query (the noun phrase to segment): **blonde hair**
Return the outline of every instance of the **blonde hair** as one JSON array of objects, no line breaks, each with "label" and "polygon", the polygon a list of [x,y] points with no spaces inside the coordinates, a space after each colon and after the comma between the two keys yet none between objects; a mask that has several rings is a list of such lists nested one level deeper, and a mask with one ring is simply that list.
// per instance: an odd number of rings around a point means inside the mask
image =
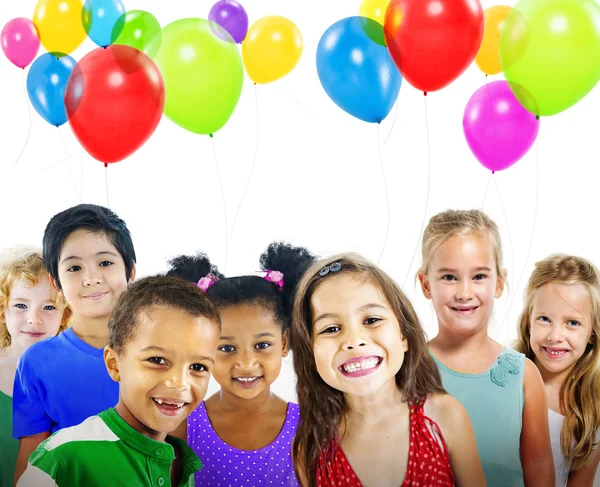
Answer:
[{"label": "blonde hair", "polygon": [[[48,272],[43,264],[42,251],[34,247],[22,246],[16,246],[5,250],[0,253],[0,350],[11,344],[11,338],[6,325],[5,313],[8,307],[8,303],[11,290],[15,283],[22,279],[26,280],[31,287],[37,285],[41,279],[48,278]],[[59,332],[64,331],[67,327],[71,312],[65,301],[58,296],[58,293],[54,292],[53,299],[56,307],[63,310],[61,325]]]},{"label": "blonde hair", "polygon": [[584,258],[556,253],[535,264],[535,268],[527,284],[525,292],[525,305],[518,324],[518,339],[514,348],[534,361],[535,357],[530,342],[530,322],[535,294],[540,287],[552,282],[583,285],[588,291],[593,305],[593,320],[591,342],[575,365],[572,372],[561,387],[560,394],[561,409],[565,416],[561,431],[561,449],[568,463],[572,463],[572,469],[576,470],[591,463],[595,452],[597,431],[600,426],[600,354],[598,338],[600,334],[600,275],[595,266]]},{"label": "blonde hair", "polygon": [[436,250],[445,242],[453,236],[480,236],[486,239],[491,244],[493,248],[497,274],[499,278],[503,278],[502,267],[502,246],[499,231],[496,223],[480,210],[447,210],[433,216],[425,229],[422,240],[422,264],[416,275],[427,274],[431,261]]},{"label": "blonde hair", "polygon": [[[301,471],[309,472],[309,487],[315,486],[317,459],[320,451],[338,435],[338,428],[343,425],[347,406],[343,392],[330,387],[318,374],[313,348],[313,320],[311,304],[312,297],[320,284],[332,276],[343,274],[360,276],[377,286],[388,301],[398,320],[403,337],[407,340],[408,350],[401,368],[396,375],[396,384],[401,388],[405,400],[411,402],[419,400],[431,393],[445,393],[437,367],[428,351],[426,338],[414,308],[399,286],[382,270],[358,254],[345,253],[317,262],[308,269],[299,283],[294,304],[292,324],[292,336],[294,367],[298,377],[296,389],[300,408],[301,420],[293,444],[293,462],[297,475]],[[340,263],[339,271],[331,271],[326,275],[321,275],[321,269],[334,263]]]}]

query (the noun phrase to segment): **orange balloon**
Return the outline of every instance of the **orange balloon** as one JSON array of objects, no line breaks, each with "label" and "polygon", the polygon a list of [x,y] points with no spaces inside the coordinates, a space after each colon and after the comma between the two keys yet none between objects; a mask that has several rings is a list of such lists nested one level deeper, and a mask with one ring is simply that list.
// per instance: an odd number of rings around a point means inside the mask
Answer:
[{"label": "orange balloon", "polygon": [[478,53],[475,58],[475,62],[481,71],[489,75],[500,73],[502,69],[501,65],[499,49],[500,43],[500,38],[502,26],[512,7],[499,5],[488,8],[484,12],[485,25],[483,39]]}]

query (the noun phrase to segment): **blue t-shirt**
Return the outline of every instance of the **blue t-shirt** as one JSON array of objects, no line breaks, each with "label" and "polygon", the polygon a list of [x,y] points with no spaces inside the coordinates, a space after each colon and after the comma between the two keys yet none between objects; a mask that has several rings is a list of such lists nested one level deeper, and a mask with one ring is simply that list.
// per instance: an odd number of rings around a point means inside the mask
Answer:
[{"label": "blue t-shirt", "polygon": [[103,349],[97,349],[78,338],[71,328],[58,335],[41,341],[28,348],[19,359],[15,378],[13,396],[13,437],[18,438],[49,431],[53,432],[68,427],[77,425],[89,417],[117,405],[120,386],[109,377],[103,358]]}]

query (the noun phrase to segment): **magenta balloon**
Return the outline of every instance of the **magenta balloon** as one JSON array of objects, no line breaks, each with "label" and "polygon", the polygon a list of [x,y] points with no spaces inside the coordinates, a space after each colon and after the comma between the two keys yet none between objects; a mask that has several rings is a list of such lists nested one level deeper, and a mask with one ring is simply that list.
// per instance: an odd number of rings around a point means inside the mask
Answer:
[{"label": "magenta balloon", "polygon": [[463,121],[463,127],[465,136],[470,149],[481,164],[493,172],[506,169],[514,164],[526,154],[536,140],[540,122],[535,116],[522,107],[513,94],[507,82],[502,80],[487,84],[477,90],[469,100],[465,109]]},{"label": "magenta balloon", "polygon": [[38,29],[30,19],[24,18],[16,18],[9,21],[2,30],[1,35],[1,43],[2,49],[8,59],[17,67],[24,68],[30,64],[35,58],[40,46],[40,41]]}]

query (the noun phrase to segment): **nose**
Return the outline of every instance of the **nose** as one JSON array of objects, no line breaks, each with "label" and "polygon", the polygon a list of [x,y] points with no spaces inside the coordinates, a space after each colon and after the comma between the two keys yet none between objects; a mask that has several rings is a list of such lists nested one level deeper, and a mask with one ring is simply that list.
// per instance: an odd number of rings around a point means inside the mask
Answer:
[{"label": "nose", "polygon": [[42,324],[43,321],[40,313],[38,309],[32,308],[29,313],[27,322],[32,325],[38,325]]},{"label": "nose", "polygon": [[101,274],[98,268],[94,267],[88,269],[84,272],[83,281],[83,285],[87,287],[94,285],[102,284],[102,279]]},{"label": "nose", "polygon": [[173,367],[164,384],[169,388],[179,391],[185,391],[189,389],[189,378],[187,368],[178,369]]},{"label": "nose", "polygon": [[548,331],[547,340],[553,342],[559,342],[563,341],[564,336],[563,335],[564,329],[563,331],[563,326],[559,323],[553,323]]},{"label": "nose", "polygon": [[257,365],[258,362],[255,355],[252,351],[246,350],[240,350],[237,356],[236,365],[240,368],[251,368]]},{"label": "nose", "polygon": [[472,294],[471,283],[469,279],[463,279],[458,284],[456,295],[457,299],[462,300],[468,300],[472,298]]},{"label": "nose", "polygon": [[366,346],[367,342],[358,329],[351,328],[347,330],[345,338],[343,344],[343,350],[352,350],[356,349],[360,347]]}]

